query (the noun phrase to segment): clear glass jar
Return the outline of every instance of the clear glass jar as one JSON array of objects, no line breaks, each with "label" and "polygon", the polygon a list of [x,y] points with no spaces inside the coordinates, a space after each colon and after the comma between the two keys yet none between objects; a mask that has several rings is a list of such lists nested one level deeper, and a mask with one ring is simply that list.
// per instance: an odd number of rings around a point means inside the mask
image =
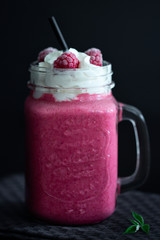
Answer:
[{"label": "clear glass jar", "polygon": [[[111,66],[108,62],[104,62],[104,66],[100,68],[100,72],[79,69],[73,70],[49,70],[41,68],[34,64],[30,67],[31,79],[28,85],[31,90],[25,104],[26,134],[26,198],[28,207],[31,213],[40,218],[54,223],[65,224],[86,224],[99,222],[110,216],[114,211],[118,193],[139,186],[147,176],[149,168],[149,142],[147,128],[143,117],[139,110],[131,106],[118,103],[112,95],[112,87],[113,87]],[[137,153],[137,161],[135,173],[131,176],[120,179],[118,177],[118,139],[117,132],[118,122],[124,119],[130,120],[133,125],[136,139]]]}]

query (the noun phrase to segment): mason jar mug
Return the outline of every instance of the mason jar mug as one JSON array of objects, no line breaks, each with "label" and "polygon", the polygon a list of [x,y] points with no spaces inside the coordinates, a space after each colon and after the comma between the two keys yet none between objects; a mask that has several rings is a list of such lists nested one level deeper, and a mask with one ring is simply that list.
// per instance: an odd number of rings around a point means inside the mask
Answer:
[{"label": "mason jar mug", "polygon": [[[117,194],[139,186],[145,180],[149,170],[149,140],[148,133],[144,118],[142,114],[137,108],[121,103],[117,102],[112,94],[112,89],[114,85],[112,78],[111,64],[105,61],[104,65],[98,73],[83,69],[47,70],[43,68],[39,68],[36,64],[32,64],[30,68],[31,76],[28,85],[30,90],[30,94],[26,100],[25,105],[26,141],[26,200],[29,211],[36,217],[55,223],[62,224],[83,224],[96,223],[103,220],[111,215],[115,209]],[[122,178],[118,178],[118,141],[117,131],[118,123],[123,120],[127,120],[131,121],[135,135],[137,156],[135,172],[130,176]]]}]

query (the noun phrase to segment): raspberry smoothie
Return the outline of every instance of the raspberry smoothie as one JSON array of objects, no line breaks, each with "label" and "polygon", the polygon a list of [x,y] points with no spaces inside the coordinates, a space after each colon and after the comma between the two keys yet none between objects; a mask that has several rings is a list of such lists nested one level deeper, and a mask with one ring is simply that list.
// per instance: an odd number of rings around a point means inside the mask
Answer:
[{"label": "raspberry smoothie", "polygon": [[46,54],[43,60],[39,64],[31,66],[31,80],[29,84],[32,92],[25,102],[27,163],[26,180],[26,193],[28,208],[34,215],[40,218],[57,223],[66,224],[85,224],[98,222],[108,217],[114,212],[116,199],[117,179],[117,127],[118,105],[112,94],[111,89],[113,86],[111,79],[111,64],[105,62],[102,67],[102,56],[100,51],[96,49],[91,49],[83,53],[79,53],[74,49],[70,49],[66,54],[54,49],[52,52]]}]

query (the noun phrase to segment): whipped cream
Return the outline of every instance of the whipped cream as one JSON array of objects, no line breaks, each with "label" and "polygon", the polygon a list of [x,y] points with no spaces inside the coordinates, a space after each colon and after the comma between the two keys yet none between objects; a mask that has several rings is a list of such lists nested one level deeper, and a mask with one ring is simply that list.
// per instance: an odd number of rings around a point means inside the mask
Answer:
[{"label": "whipped cream", "polygon": [[71,48],[70,47],[69,51],[75,54],[78,59],[80,63],[79,68],[75,69],[59,69],[53,68],[53,64],[56,59],[64,52],[62,51],[57,51],[49,53],[45,58],[43,63],[41,62],[37,65],[32,63],[30,70],[31,74],[31,78],[30,83],[35,86],[33,96],[35,98],[39,98],[45,93],[52,93],[54,96],[56,101],[63,101],[75,99],[78,95],[82,93],[97,94],[109,94],[112,87],[112,75],[111,64],[105,61],[105,66],[97,66],[90,63],[90,56],[84,53],[76,51],[78,50]]}]

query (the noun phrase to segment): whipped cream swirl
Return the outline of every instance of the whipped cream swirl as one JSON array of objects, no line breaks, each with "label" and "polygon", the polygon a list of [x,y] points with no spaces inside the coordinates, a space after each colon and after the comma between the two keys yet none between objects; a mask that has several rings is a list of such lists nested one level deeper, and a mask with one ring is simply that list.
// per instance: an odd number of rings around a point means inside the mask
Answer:
[{"label": "whipped cream swirl", "polygon": [[84,53],[76,51],[78,50],[71,48],[70,47],[69,51],[75,54],[78,59],[80,63],[79,68],[75,69],[59,69],[53,68],[53,64],[56,59],[64,52],[60,51],[57,51],[50,53],[45,57],[44,62],[40,62],[39,64],[32,64],[30,69],[31,75],[30,83],[34,85],[34,89],[33,98],[39,98],[45,93],[50,93],[54,95],[56,101],[65,101],[75,99],[78,95],[82,93],[97,94],[109,94],[111,89],[113,86],[112,79],[112,75],[111,64],[107,62],[104,62],[104,66],[97,66],[90,63],[90,56]]}]

